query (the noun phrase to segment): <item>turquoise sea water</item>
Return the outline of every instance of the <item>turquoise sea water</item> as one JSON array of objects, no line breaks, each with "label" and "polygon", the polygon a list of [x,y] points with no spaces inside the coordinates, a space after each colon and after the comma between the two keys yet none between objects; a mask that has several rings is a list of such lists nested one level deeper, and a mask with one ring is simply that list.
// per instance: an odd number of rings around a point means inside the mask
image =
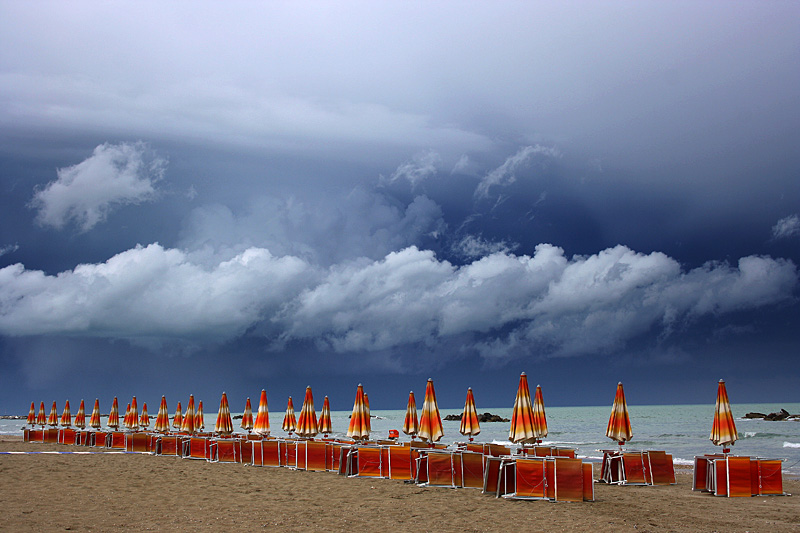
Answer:
[{"label": "turquoise sea water", "polygon": [[[719,451],[709,440],[714,408],[714,404],[708,405],[640,406],[628,405],[634,437],[626,448],[631,449],[657,449],[672,454],[677,464],[692,464],[694,456]],[[793,477],[800,477],[800,421],[769,422],[742,418],[745,413],[755,411],[765,413],[775,412],[783,408],[793,414],[800,413],[800,403],[790,404],[733,404],[732,408],[736,421],[739,439],[731,450],[733,454],[785,459],[783,472]],[[546,409],[549,434],[544,443],[575,448],[580,457],[598,458],[602,455],[596,450],[613,448],[617,445],[604,436],[611,406],[588,407],[552,407]],[[373,410],[372,430],[375,437],[386,437],[390,429],[401,430],[406,410]],[[484,423],[475,441],[502,443],[508,442],[509,423]],[[334,436],[344,436],[349,422],[350,411],[334,411],[332,415]],[[459,422],[442,420],[445,434],[441,442],[462,442],[466,440],[458,432]],[[22,420],[0,420],[0,434],[21,434]],[[272,435],[281,436],[286,434],[280,429],[284,412],[270,412]],[[479,408],[479,412],[490,412],[510,419],[512,408]],[[207,430],[213,430],[217,413],[206,413],[204,419]],[[442,416],[461,413],[461,409],[442,409]],[[239,420],[234,420],[234,425],[237,429]]]}]

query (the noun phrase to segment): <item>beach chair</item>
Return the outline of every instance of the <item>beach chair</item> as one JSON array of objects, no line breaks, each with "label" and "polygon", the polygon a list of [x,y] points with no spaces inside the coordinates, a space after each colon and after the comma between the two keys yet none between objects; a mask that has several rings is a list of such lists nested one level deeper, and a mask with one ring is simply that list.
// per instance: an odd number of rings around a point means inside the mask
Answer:
[{"label": "beach chair", "polygon": [[[339,475],[349,475],[349,471],[352,461],[357,461],[356,448],[356,444],[342,444],[338,446],[339,452],[338,469],[336,470]],[[351,455],[353,455],[353,459],[351,459]]]},{"label": "beach chair", "polygon": [[143,453],[150,452],[150,435],[146,433],[130,433],[125,435],[125,447],[126,451]]},{"label": "beach chair", "polygon": [[158,455],[169,456],[180,456],[182,441],[180,436],[176,435],[164,435],[159,438],[160,443],[158,451]]},{"label": "beach chair", "polygon": [[62,428],[58,430],[58,435],[57,440],[58,444],[67,445],[74,445],[75,441],[75,435],[76,431],[71,428]]},{"label": "beach chair", "polygon": [[183,440],[182,447],[182,458],[207,460],[211,460],[210,445],[209,439],[205,437],[190,437]]},{"label": "beach chair", "polygon": [[548,499],[546,480],[546,460],[542,457],[519,458],[503,461],[502,466],[502,482],[503,486],[498,492],[499,496],[512,499]]},{"label": "beach chair", "polygon": [[326,443],[321,441],[305,440],[297,441],[296,458],[296,468],[300,470],[315,471],[326,471]]},{"label": "beach chair", "polygon": [[758,491],[752,493],[759,496],[786,495],[783,489],[782,480],[782,460],[778,459],[757,459],[757,466]]},{"label": "beach chair", "polygon": [[214,454],[211,460],[212,462],[227,463],[242,463],[242,454],[241,450],[243,445],[242,440],[233,438],[234,439],[215,439]]},{"label": "beach chair", "polygon": [[281,466],[280,446],[278,440],[270,439],[271,440],[251,441],[246,441],[242,443],[242,447],[250,446],[252,449],[252,459],[251,464],[255,466],[277,467]]},{"label": "beach chair", "polygon": [[44,430],[38,429],[31,429],[25,431],[26,436],[26,442],[43,443],[44,441]]},{"label": "beach chair", "polygon": [[347,472],[349,477],[365,477],[382,478],[382,457],[381,448],[376,446],[358,446],[348,456],[348,463]]},{"label": "beach chair", "polygon": [[420,482],[423,486],[440,487],[456,488],[462,486],[461,459],[461,454],[458,452],[436,449],[431,449],[426,452],[427,460],[423,463],[426,470],[425,481]]},{"label": "beach chair", "polygon": [[653,485],[667,485],[676,484],[673,460],[672,456],[662,451],[655,451],[651,450],[647,452],[647,456],[649,479],[649,483]]},{"label": "beach chair", "polygon": [[387,447],[388,465],[388,477],[391,479],[406,480],[410,480],[414,479],[415,470],[414,469],[415,462],[412,457],[412,448],[408,446],[391,446]]},{"label": "beach chair", "polygon": [[112,449],[125,450],[125,433],[118,431],[111,431],[106,436],[106,440],[105,447]]},{"label": "beach chair", "polygon": [[484,477],[484,454],[472,451],[461,451],[461,487],[466,488],[471,488],[482,489]]},{"label": "beach chair", "polygon": [[281,466],[292,468],[296,468],[296,461],[297,449],[296,445],[297,441],[294,439],[280,439],[279,442],[281,457]]},{"label": "beach chair", "polygon": [[555,501],[566,501],[579,502],[584,500],[584,482],[583,478],[584,472],[581,460],[565,457],[556,457],[545,461],[554,465],[553,468],[554,489],[551,497]]},{"label": "beach chair", "polygon": [[58,443],[59,429],[43,429],[43,443],[56,444]]},{"label": "beach chair", "polygon": [[621,464],[622,478],[619,484],[636,485],[648,485],[649,474],[647,469],[646,456],[646,452],[635,452],[631,451],[622,453]]},{"label": "beach chair", "polygon": [[498,493],[500,478],[500,467],[504,460],[504,457],[490,456],[485,457],[484,470],[484,480],[482,492],[485,494],[492,494],[498,497]]}]

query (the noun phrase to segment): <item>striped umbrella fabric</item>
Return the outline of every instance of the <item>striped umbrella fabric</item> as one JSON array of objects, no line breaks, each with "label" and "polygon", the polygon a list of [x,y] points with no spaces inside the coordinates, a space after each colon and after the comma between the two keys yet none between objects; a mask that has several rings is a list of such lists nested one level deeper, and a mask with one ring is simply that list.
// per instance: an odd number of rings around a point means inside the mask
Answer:
[{"label": "striped umbrella fabric", "polygon": [[85,429],[86,425],[85,414],[85,403],[83,399],[82,399],[79,405],[78,411],[75,417],[74,424],[77,428],[81,429]]},{"label": "striped umbrella fabric", "polygon": [[617,388],[613,405],[606,432],[606,436],[611,439],[618,442],[620,446],[631,440],[632,436],[632,431],[622,383],[619,382]]},{"label": "striped umbrella fabric", "polygon": [[419,422],[417,412],[415,397],[413,391],[410,391],[409,396],[406,413],[403,426],[403,432],[413,438],[419,433]]},{"label": "striped umbrella fabric", "polygon": [[183,423],[183,418],[181,402],[180,401],[177,403],[176,410],[173,419],[172,427],[180,431]]},{"label": "striped umbrella fabric", "polygon": [[52,407],[47,420],[47,424],[54,427],[58,426],[58,418],[56,401],[53,401]]},{"label": "striped umbrella fabric", "polygon": [[542,439],[548,435],[547,423],[543,398],[542,390],[540,385],[537,385],[533,405],[533,415],[535,432],[537,443],[540,443]]},{"label": "striped umbrella fabric", "polygon": [[96,398],[93,408],[92,415],[91,413],[89,425],[96,430],[101,427],[100,412],[99,403],[99,399]]},{"label": "striped umbrella fabric", "polygon": [[214,433],[225,435],[230,435],[233,431],[233,426],[228,401],[225,391],[223,392],[221,397],[219,409],[215,425]]},{"label": "striped umbrella fabric", "polygon": [[117,397],[114,397],[112,404],[111,410],[109,414],[107,422],[107,426],[116,430],[118,429],[120,424],[119,417],[119,410],[118,401]]},{"label": "striped umbrella fabric", "polygon": [[246,401],[246,404],[241,423],[241,427],[249,432],[253,429],[254,425],[251,403],[249,396]]},{"label": "striped umbrella fabric", "polygon": [[318,428],[319,432],[327,436],[327,434],[332,433],[332,423],[330,411],[330,407],[329,400],[328,396],[325,396],[322,411],[318,421]]},{"label": "striped umbrella fabric", "polygon": [[460,433],[465,436],[468,436],[470,441],[481,432],[476,408],[472,389],[468,388],[464,409],[461,416]]},{"label": "striped umbrella fabric", "polygon": [[203,431],[205,428],[204,424],[203,403],[204,402],[200,401],[198,403],[197,409],[194,416],[194,427],[195,431]]},{"label": "striped umbrella fabric", "polygon": [[40,404],[40,405],[37,417],[36,422],[37,425],[41,425],[42,427],[47,424],[47,418],[45,412],[45,408],[43,400]]},{"label": "striped umbrella fabric", "polygon": [[170,426],[169,419],[167,402],[165,397],[163,394],[162,396],[154,427],[154,431],[162,433],[168,433]]},{"label": "striped umbrella fabric", "polygon": [[282,430],[290,434],[295,430],[296,426],[296,420],[292,398],[293,397],[289,396],[287,406],[286,413],[282,425]]},{"label": "striped umbrella fabric", "polygon": [[533,412],[533,407],[530,396],[527,376],[524,372],[521,374],[512,414],[511,425],[509,433],[509,440],[513,443],[533,443],[537,440]]},{"label": "striped umbrella fabric", "polygon": [[365,391],[364,396],[364,403],[366,408],[367,416],[366,420],[367,424],[368,430],[371,434],[371,413],[369,400],[368,395]]},{"label": "striped umbrella fabric", "polygon": [[194,420],[195,404],[193,395],[190,395],[186,410],[183,417],[181,427],[181,432],[192,434],[195,432]]},{"label": "striped umbrella fabric", "polygon": [[424,440],[435,442],[439,441],[444,435],[442,424],[434,389],[433,381],[430,377],[427,383],[424,402],[420,419],[420,426],[418,436]]},{"label": "striped umbrella fabric", "polygon": [[728,447],[734,444],[738,437],[733,415],[731,410],[725,383],[723,380],[719,380],[718,389],[712,428],[710,439],[714,445],[723,446],[723,453],[729,452]]},{"label": "striped umbrella fabric", "polygon": [[260,397],[259,405],[255,420],[253,424],[253,431],[264,436],[269,435],[271,431],[270,427],[267,395],[265,389],[262,389]]},{"label": "striped umbrella fabric", "polygon": [[317,418],[315,409],[312,390],[310,386],[307,386],[303,403],[299,417],[297,421],[296,432],[298,436],[305,438],[312,438],[318,434]]},{"label": "striped umbrella fabric", "polygon": [[65,406],[60,419],[60,425],[64,427],[70,427],[72,424],[72,419],[70,407],[69,400],[66,400]]},{"label": "striped umbrella fabric", "polygon": [[139,428],[139,423],[138,406],[136,396],[132,397],[131,407],[129,415],[129,423],[128,428],[137,432]]},{"label": "striped umbrella fabric", "polygon": [[32,402],[31,405],[27,418],[26,423],[28,425],[34,426],[36,422],[36,417],[35,402]]},{"label": "striped umbrella fabric", "polygon": [[123,427],[128,428],[130,428],[130,422],[131,406],[129,402],[126,407],[126,411],[122,422]]},{"label": "striped umbrella fabric", "polygon": [[347,432],[347,436],[357,440],[368,439],[370,434],[369,415],[364,399],[363,385],[359,384],[357,390],[352,413],[350,419],[349,426]]},{"label": "striped umbrella fabric", "polygon": [[148,412],[147,404],[145,401],[143,404],[142,413],[140,419],[140,427],[147,429],[150,423],[150,418]]}]

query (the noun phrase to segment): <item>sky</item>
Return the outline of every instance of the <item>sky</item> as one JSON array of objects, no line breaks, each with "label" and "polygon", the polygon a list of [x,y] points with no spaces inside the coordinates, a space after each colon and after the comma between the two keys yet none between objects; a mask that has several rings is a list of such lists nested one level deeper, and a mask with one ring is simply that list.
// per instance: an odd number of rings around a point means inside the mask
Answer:
[{"label": "sky", "polygon": [[282,409],[289,394],[299,399],[308,384],[336,410],[351,408],[357,384],[363,383],[373,409],[404,409],[410,389],[421,398],[427,378],[434,378],[440,408],[460,408],[470,386],[479,408],[512,407],[521,371],[543,388],[546,405],[611,405],[617,382],[624,382],[629,404],[714,403],[717,381],[725,378],[732,402],[797,402],[800,311],[797,266],[800,262],[800,8],[796,2],[276,2],[0,2],[0,413],[24,413],[32,402],[140,397],[154,406],[163,393],[171,405],[193,394],[211,408],[225,390],[233,409],[266,388],[273,409]]}]

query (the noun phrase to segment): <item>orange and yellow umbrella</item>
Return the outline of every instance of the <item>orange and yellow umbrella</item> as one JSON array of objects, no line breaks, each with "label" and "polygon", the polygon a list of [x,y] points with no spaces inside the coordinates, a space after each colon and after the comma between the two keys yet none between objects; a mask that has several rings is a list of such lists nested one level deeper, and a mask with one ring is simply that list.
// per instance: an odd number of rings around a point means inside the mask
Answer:
[{"label": "orange and yellow umbrella", "polygon": [[475,436],[481,432],[473,393],[471,388],[468,388],[464,409],[462,413],[460,427],[460,433],[465,436],[468,436],[470,441],[473,441]]},{"label": "orange and yellow umbrella", "polygon": [[82,399],[79,405],[78,411],[75,417],[74,424],[77,428],[82,429],[86,428],[85,411],[85,403],[83,399]]},{"label": "orange and yellow umbrella", "polygon": [[619,382],[617,388],[607,428],[606,436],[611,439],[618,442],[621,447],[632,438],[632,431],[622,383]]},{"label": "orange and yellow umbrella", "polygon": [[306,438],[312,438],[317,435],[318,431],[316,411],[315,410],[313,396],[311,387],[307,386],[303,403],[299,417],[297,421],[296,432],[298,436]]},{"label": "orange and yellow umbrella", "polygon": [[70,409],[69,400],[66,400],[65,406],[60,419],[60,425],[64,427],[70,427],[72,424],[72,418]]},{"label": "orange and yellow umbrella", "polygon": [[99,399],[96,398],[93,408],[92,415],[91,413],[89,425],[96,430],[101,427],[100,412],[99,403]]},{"label": "orange and yellow umbrella", "polygon": [[138,406],[136,396],[133,396],[129,415],[129,429],[136,431],[139,429],[139,425]]},{"label": "orange and yellow umbrella", "polygon": [[250,398],[248,397],[246,401],[246,404],[241,423],[241,427],[249,432],[253,429],[254,425]]},{"label": "orange and yellow umbrella", "polygon": [[199,432],[204,430],[205,428],[204,424],[203,403],[204,402],[200,401],[198,403],[197,409],[194,416],[194,430]]},{"label": "orange and yellow umbrella", "polygon": [[403,426],[403,432],[413,438],[419,433],[419,424],[414,393],[410,391],[409,396],[406,413]]},{"label": "orange and yellow umbrella", "polygon": [[424,440],[435,442],[439,441],[444,435],[443,428],[434,389],[433,380],[429,378],[427,384],[420,422],[420,426],[418,436]]},{"label": "orange and yellow umbrella", "polygon": [[140,426],[146,429],[149,427],[150,422],[150,418],[148,412],[147,404],[145,401],[143,404],[142,413],[140,419]]},{"label": "orange and yellow umbrella", "polygon": [[183,424],[183,418],[181,402],[179,401],[176,407],[176,411],[173,418],[172,427],[180,431]]},{"label": "orange and yellow umbrella", "polygon": [[521,374],[512,414],[511,425],[509,433],[509,440],[513,443],[535,443],[537,439],[537,435],[532,403],[529,391],[527,376],[525,372]]},{"label": "orange and yellow umbrella", "polygon": [[265,436],[270,434],[271,431],[270,426],[267,396],[265,389],[262,389],[258,409],[253,426],[253,431]]},{"label": "orange and yellow umbrella", "polygon": [[32,402],[31,405],[29,412],[27,416],[26,424],[29,425],[34,426],[36,422],[36,417],[35,402]]},{"label": "orange and yellow umbrella", "polygon": [[533,415],[536,438],[538,444],[545,437],[548,435],[548,430],[544,404],[541,386],[537,385],[533,405]]},{"label": "orange and yellow umbrella", "polygon": [[193,395],[190,395],[186,410],[183,417],[181,427],[181,432],[192,434],[195,432],[194,419],[195,404]]},{"label": "orange and yellow umbrella", "polygon": [[58,418],[56,401],[53,401],[52,407],[47,420],[47,424],[54,427],[58,426]]},{"label": "orange and yellow umbrella", "polygon": [[331,418],[329,400],[328,396],[325,396],[322,411],[318,421],[318,428],[319,432],[326,436],[330,433],[332,433],[332,422]]},{"label": "orange and yellow umbrella", "polygon": [[108,414],[107,426],[116,430],[118,429],[120,424],[119,417],[119,410],[118,401],[117,397],[114,397],[109,415]]},{"label": "orange and yellow umbrella", "polygon": [[292,398],[293,397],[289,396],[287,406],[286,413],[282,425],[282,429],[290,435],[295,430],[296,426],[296,420]]},{"label": "orange and yellow umbrella", "polygon": [[347,436],[357,440],[368,439],[370,434],[369,415],[364,399],[363,385],[359,384],[357,390],[353,408],[347,432]]},{"label": "orange and yellow umbrella", "polygon": [[368,395],[365,391],[364,396],[364,403],[366,408],[367,414],[367,424],[368,430],[371,434],[371,413],[369,400]]},{"label": "orange and yellow umbrella", "polygon": [[714,445],[718,445],[723,447],[723,453],[729,453],[728,447],[734,444],[738,437],[734,419],[731,409],[724,380],[719,380],[714,417],[710,439]]},{"label": "orange and yellow umbrella", "polygon": [[36,422],[37,425],[41,425],[42,427],[47,424],[47,417],[45,413],[45,408],[43,400],[40,404],[40,406],[37,417]]},{"label": "orange and yellow umbrella", "polygon": [[122,422],[123,427],[128,428],[130,427],[130,423],[131,405],[129,402],[126,407],[126,411]]},{"label": "orange and yellow umbrella", "polygon": [[154,427],[154,431],[162,433],[168,433],[170,427],[167,403],[164,394],[162,396]]},{"label": "orange and yellow umbrella", "polygon": [[224,391],[221,398],[220,405],[214,429],[215,433],[223,435],[229,435],[233,432],[233,428],[231,416],[227,397]]}]

